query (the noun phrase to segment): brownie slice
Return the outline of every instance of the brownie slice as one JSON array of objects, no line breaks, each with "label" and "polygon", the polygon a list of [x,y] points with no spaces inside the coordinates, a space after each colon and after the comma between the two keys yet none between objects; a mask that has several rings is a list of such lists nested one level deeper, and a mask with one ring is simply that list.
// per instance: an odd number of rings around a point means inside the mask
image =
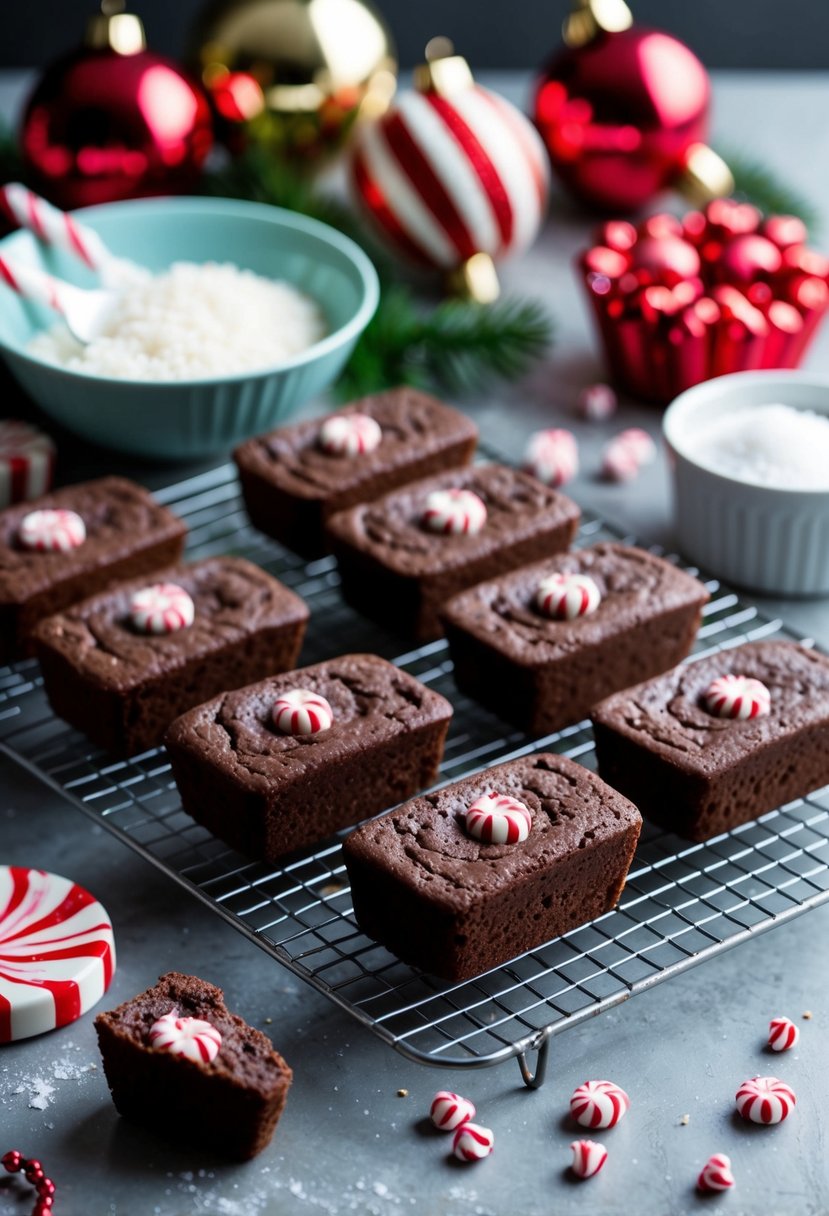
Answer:
[{"label": "brownie slice", "polygon": [[[94,1018],[105,1074],[118,1113],[173,1141],[183,1142],[239,1160],[249,1160],[268,1145],[284,1108],[293,1073],[265,1035],[226,1008],[222,990],[194,976],[173,972],[163,975],[153,988]],[[221,1034],[221,1046],[215,1059],[207,1063],[179,1057],[150,1045],[150,1031],[155,1021],[169,1013],[208,1022]]]},{"label": "brownie slice", "polygon": [[429,395],[412,388],[400,387],[352,402],[338,413],[360,413],[373,417],[382,429],[382,440],[375,450],[351,456],[334,455],[324,452],[317,441],[324,418],[299,423],[247,441],[233,452],[248,513],[254,526],[306,557],[317,557],[328,551],[323,522],[333,513],[375,497],[405,483],[451,467],[468,464],[475,450],[478,432],[474,423],[466,416]]},{"label": "brownie slice", "polygon": [[[158,504],[144,487],[118,477],[109,477],[56,490],[34,501],[14,505],[0,512],[0,663],[34,651],[30,635],[38,621],[115,582],[174,563],[181,555],[187,528],[170,510]],[[19,544],[18,535],[22,520],[29,512],[46,508],[72,510],[83,518],[87,537],[80,546],[65,552],[28,551]]]},{"label": "brownie slice", "polygon": [[[560,755],[540,754],[499,765],[413,801],[356,829],[343,844],[356,918],[361,929],[407,962],[447,980],[465,981],[609,911],[620,898],[642,823],[637,808],[584,767]],[[516,844],[484,844],[468,835],[458,816],[476,800],[486,793],[504,794],[523,802],[534,818],[528,839]]]},{"label": "brownie slice", "polygon": [[[792,642],[770,641],[748,644],[703,658],[605,699],[592,714],[600,772],[605,779],[635,801],[645,815],[680,835],[699,842],[754,818],[829,782],[829,658]],[[714,679],[729,673],[759,679],[772,694],[769,714],[742,720],[715,717],[703,706],[703,694]]]},{"label": "brownie slice", "polygon": [[[161,743],[166,729],[178,715],[219,692],[295,666],[309,614],[306,603],[263,570],[241,558],[221,556],[171,568],[118,585],[41,622],[33,634],[48,696],[54,711],[114,755],[130,755]],[[137,632],[129,618],[130,597],[150,583],[167,582],[179,585],[191,596],[196,610],[193,624],[170,634],[148,635]]]},{"label": "brownie slice", "polygon": [[[593,705],[607,695],[672,667],[689,653],[709,594],[699,581],[645,550],[605,542],[580,551],[561,554],[478,585],[448,601],[441,613],[459,688],[507,720],[534,734],[551,732],[585,717]],[[595,612],[569,620],[550,619],[535,605],[538,583],[553,573],[575,573],[591,577],[602,597]]]},{"label": "brownie slice", "polygon": [[[247,855],[271,861],[393,805],[436,782],[452,708],[445,699],[387,661],[371,655],[347,655],[266,680],[216,698],[176,719],[165,738],[184,809],[213,833]],[[293,736],[280,733],[272,722],[272,707],[280,694],[299,687],[326,698],[333,712],[333,725],[319,733]]]},{"label": "brownie slice", "polygon": [[[327,527],[340,570],[343,595],[352,606],[386,626],[424,642],[442,634],[439,611],[448,598],[481,581],[570,547],[581,513],[574,502],[522,471],[492,463],[451,471],[412,484],[333,516]],[[487,521],[478,533],[451,535],[429,531],[421,521],[430,492],[443,489],[466,489],[477,495],[487,507]]]}]

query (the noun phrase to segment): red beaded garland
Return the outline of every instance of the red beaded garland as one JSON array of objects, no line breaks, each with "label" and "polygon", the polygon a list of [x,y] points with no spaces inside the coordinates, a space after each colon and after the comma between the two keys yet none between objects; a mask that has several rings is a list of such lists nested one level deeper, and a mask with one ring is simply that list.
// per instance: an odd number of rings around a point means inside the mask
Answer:
[{"label": "red beaded garland", "polygon": [[31,1216],[52,1216],[56,1187],[52,1180],[46,1176],[41,1162],[37,1159],[27,1159],[17,1150],[10,1150],[0,1158],[0,1162],[7,1172],[12,1173],[22,1172],[27,1181],[34,1187],[37,1197]]}]

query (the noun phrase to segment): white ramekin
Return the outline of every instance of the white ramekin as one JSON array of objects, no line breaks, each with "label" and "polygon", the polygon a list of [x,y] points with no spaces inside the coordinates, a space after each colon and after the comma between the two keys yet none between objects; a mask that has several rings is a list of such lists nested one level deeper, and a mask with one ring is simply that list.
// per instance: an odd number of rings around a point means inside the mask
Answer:
[{"label": "white ramekin", "polygon": [[681,394],[664,414],[663,430],[672,466],[677,537],[680,550],[704,569],[738,585],[761,592],[793,596],[829,594],[829,491],[784,490],[749,484],[711,470],[692,454],[703,428],[726,414],[762,404],[781,403],[829,415],[829,379],[809,372],[769,371],[730,374],[702,383]]}]

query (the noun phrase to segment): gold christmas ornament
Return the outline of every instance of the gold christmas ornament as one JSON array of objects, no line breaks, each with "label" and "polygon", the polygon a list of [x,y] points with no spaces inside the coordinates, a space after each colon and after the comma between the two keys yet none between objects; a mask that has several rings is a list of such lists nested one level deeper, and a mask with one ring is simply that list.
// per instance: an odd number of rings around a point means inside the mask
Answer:
[{"label": "gold christmas ornament", "polygon": [[241,125],[247,138],[298,160],[315,160],[340,150],[357,118],[383,115],[395,93],[397,64],[394,44],[385,23],[367,0],[214,0],[198,19],[190,57],[221,116],[238,132]]}]

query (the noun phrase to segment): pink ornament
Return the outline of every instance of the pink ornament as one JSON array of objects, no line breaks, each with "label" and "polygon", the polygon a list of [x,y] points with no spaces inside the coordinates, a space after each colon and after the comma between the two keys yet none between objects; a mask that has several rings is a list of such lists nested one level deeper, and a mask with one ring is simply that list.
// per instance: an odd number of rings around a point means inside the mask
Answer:
[{"label": "pink ornament", "polygon": [[435,1127],[442,1131],[455,1131],[462,1125],[471,1121],[475,1116],[477,1110],[471,1101],[450,1091],[438,1091],[433,1098],[430,1109],[430,1118]]},{"label": "pink ornament", "polygon": [[284,734],[297,735],[310,735],[329,729],[333,722],[333,710],[326,698],[309,690],[297,688],[286,691],[275,701],[272,712],[273,720],[277,729]]},{"label": "pink ornament", "polygon": [[796,1097],[793,1091],[788,1085],[774,1077],[754,1077],[741,1085],[736,1094],[736,1106],[741,1116],[747,1120],[760,1124],[770,1125],[780,1123],[789,1115],[796,1105]]},{"label": "pink ornament", "polygon": [[586,420],[599,422],[608,419],[616,412],[618,405],[618,399],[612,387],[602,382],[585,387],[581,392],[577,402],[577,413]]},{"label": "pink ornament", "polygon": [[558,488],[574,478],[578,470],[578,449],[575,437],[568,429],[553,428],[537,432],[531,436],[525,453],[524,468],[544,484]]},{"label": "pink ornament", "polygon": [[464,489],[453,488],[433,491],[427,497],[425,510],[422,517],[423,524],[431,531],[447,535],[474,535],[480,533],[487,521],[487,508],[482,499],[474,492]]},{"label": "pink ornament", "polygon": [[219,1031],[209,1022],[193,1017],[178,1017],[174,1010],[154,1022],[149,1033],[150,1046],[157,1050],[198,1063],[210,1063],[215,1059],[221,1049],[222,1037]]},{"label": "pink ornament", "polygon": [[606,480],[621,483],[632,480],[639,474],[641,466],[634,450],[627,445],[613,440],[605,448],[602,455],[601,468],[601,475]]},{"label": "pink ornament", "polygon": [[485,1158],[493,1151],[494,1143],[494,1133],[489,1129],[471,1122],[467,1122],[458,1128],[454,1135],[452,1149],[454,1156],[460,1160],[469,1162]]},{"label": "pink ornament", "polygon": [[586,1179],[594,1176],[599,1173],[606,1163],[608,1154],[604,1146],[590,1140],[584,1139],[573,1141],[570,1145],[573,1155],[571,1166],[572,1172],[581,1179]]},{"label": "pink ornament", "polygon": [[320,428],[318,442],[321,449],[328,454],[340,456],[353,456],[369,453],[377,449],[382,439],[382,430],[374,418],[363,413],[335,414],[325,420]]},{"label": "pink ornament", "polygon": [[774,1052],[780,1052],[791,1049],[797,1045],[800,1037],[800,1030],[788,1017],[780,1017],[770,1020],[769,1027],[768,1045]]},{"label": "pink ornament", "polygon": [[500,845],[521,843],[529,837],[532,826],[532,814],[524,804],[515,798],[499,794],[484,794],[472,803],[463,813],[464,826],[469,835],[483,843]]},{"label": "pink ornament", "polygon": [[28,550],[37,551],[68,552],[84,543],[86,536],[86,529],[83,519],[74,511],[62,509],[38,509],[26,515],[21,522],[18,534],[19,543]]},{"label": "pink ornament", "polygon": [[771,699],[769,690],[761,681],[748,677],[727,674],[712,681],[703,694],[703,703],[708,712],[718,717],[739,720],[745,720],[767,715],[770,711]]},{"label": "pink ornament", "polygon": [[702,1192],[722,1192],[732,1189],[735,1185],[735,1180],[732,1172],[730,1159],[727,1155],[717,1153],[710,1157],[699,1174],[697,1181],[697,1188]]},{"label": "pink ornament", "polygon": [[195,605],[189,594],[177,584],[169,583],[162,583],[149,586],[135,593],[131,598],[129,612],[131,624],[139,633],[156,635],[173,633],[192,625],[195,617]]},{"label": "pink ornament", "polygon": [[39,497],[47,492],[51,486],[56,448],[52,440],[42,432],[25,422],[7,419],[0,421],[0,508]]},{"label": "pink ornament", "polygon": [[553,574],[543,579],[539,585],[536,594],[536,605],[543,614],[553,619],[568,620],[593,613],[601,604],[601,594],[595,582],[590,576],[572,572]]},{"label": "pink ornament", "polygon": [[630,1099],[625,1091],[611,1081],[586,1081],[574,1091],[570,1101],[570,1113],[577,1123],[592,1130],[603,1129],[613,1127],[623,1118],[630,1106]]}]

